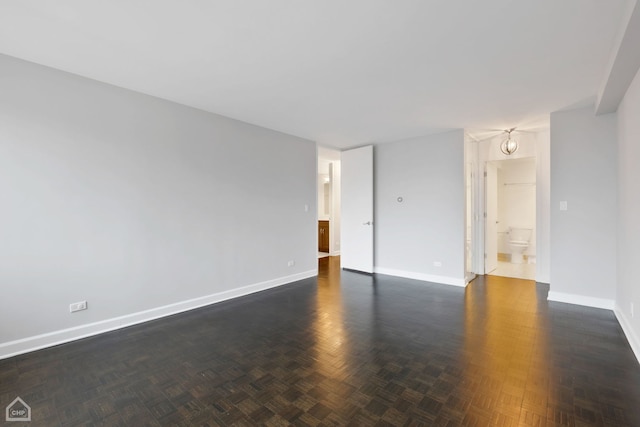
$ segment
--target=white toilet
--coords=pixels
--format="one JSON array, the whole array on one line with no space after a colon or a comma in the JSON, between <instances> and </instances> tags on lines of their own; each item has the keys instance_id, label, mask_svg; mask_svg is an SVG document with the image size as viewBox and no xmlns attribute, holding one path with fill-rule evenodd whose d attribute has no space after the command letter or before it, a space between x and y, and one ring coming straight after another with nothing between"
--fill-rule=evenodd
<instances>
[{"instance_id":1,"label":"white toilet","mask_svg":"<svg viewBox=\"0 0 640 427\"><path fill-rule=\"evenodd\" d=\"M523 253L525 252L528 247L532 232L532 229L524 228L514 228L509 228L509 244L511 255L511 263L516 264L520 264L524 263Z\"/></svg>"}]
</instances>

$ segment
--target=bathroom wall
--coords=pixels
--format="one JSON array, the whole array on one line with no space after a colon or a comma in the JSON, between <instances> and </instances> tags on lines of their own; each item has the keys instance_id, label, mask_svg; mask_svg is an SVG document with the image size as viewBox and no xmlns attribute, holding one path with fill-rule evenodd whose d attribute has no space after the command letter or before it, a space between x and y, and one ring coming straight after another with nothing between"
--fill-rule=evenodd
<instances>
[{"instance_id":1,"label":"bathroom wall","mask_svg":"<svg viewBox=\"0 0 640 427\"><path fill-rule=\"evenodd\" d=\"M330 167L331 193L331 212L330 235L330 255L335 256L340 255L340 241L341 219L341 195L340 191L341 183L341 162L339 160L331 162Z\"/></svg>"},{"instance_id":2,"label":"bathroom wall","mask_svg":"<svg viewBox=\"0 0 640 427\"><path fill-rule=\"evenodd\" d=\"M508 243L510 239L508 233L510 227L525 228L532 229L531 240L525 255L536 256L536 163L535 158L523 158L521 159L504 160L497 162L498 166L498 252L506 254L510 252Z\"/></svg>"},{"instance_id":3,"label":"bathroom wall","mask_svg":"<svg viewBox=\"0 0 640 427\"><path fill-rule=\"evenodd\" d=\"M331 198L331 186L329 177L329 173L319 173L317 181L317 195L318 199L317 203L318 209L318 220L330 220Z\"/></svg>"}]
</instances>

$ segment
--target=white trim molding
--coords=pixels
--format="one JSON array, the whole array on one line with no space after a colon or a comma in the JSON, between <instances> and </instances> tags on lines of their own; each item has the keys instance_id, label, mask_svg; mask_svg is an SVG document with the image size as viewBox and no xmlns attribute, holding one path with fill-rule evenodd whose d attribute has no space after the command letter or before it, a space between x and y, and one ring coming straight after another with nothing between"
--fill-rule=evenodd
<instances>
[{"instance_id":1,"label":"white trim molding","mask_svg":"<svg viewBox=\"0 0 640 427\"><path fill-rule=\"evenodd\" d=\"M597 308L612 310L614 309L614 300L610 299L606 299L565 293L549 291L547 299L550 301L566 303Z\"/></svg>"},{"instance_id":2,"label":"white trim molding","mask_svg":"<svg viewBox=\"0 0 640 427\"><path fill-rule=\"evenodd\" d=\"M0 344L0 360L33 351L58 345L107 332L191 310L273 288L308 278L317 276L318 269L303 272L246 286L150 309L118 317L39 335Z\"/></svg>"},{"instance_id":3,"label":"white trim molding","mask_svg":"<svg viewBox=\"0 0 640 427\"><path fill-rule=\"evenodd\" d=\"M640 363L640 341L639 337L635 334L630 321L629 321L620 307L616 306L614 310L614 313L621 327L638 362Z\"/></svg>"},{"instance_id":4,"label":"white trim molding","mask_svg":"<svg viewBox=\"0 0 640 427\"><path fill-rule=\"evenodd\" d=\"M433 275L429 274L406 271L386 268L382 267L374 267L374 273L381 274L429 282L461 287L466 287L467 283L464 277L458 278L446 276Z\"/></svg>"}]
</instances>

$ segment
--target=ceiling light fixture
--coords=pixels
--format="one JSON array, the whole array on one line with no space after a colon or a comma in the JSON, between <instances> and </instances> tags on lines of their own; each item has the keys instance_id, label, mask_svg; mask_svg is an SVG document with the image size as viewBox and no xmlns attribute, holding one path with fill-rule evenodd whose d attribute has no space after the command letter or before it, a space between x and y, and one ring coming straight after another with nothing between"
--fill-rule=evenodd
<instances>
[{"instance_id":1,"label":"ceiling light fixture","mask_svg":"<svg viewBox=\"0 0 640 427\"><path fill-rule=\"evenodd\" d=\"M511 134L515 129L516 128L512 128L504 131L507 133L507 139L503 141L500 147L501 151L506 155L510 155L516 152L518 148L518 142L514 139L512 139Z\"/></svg>"}]
</instances>

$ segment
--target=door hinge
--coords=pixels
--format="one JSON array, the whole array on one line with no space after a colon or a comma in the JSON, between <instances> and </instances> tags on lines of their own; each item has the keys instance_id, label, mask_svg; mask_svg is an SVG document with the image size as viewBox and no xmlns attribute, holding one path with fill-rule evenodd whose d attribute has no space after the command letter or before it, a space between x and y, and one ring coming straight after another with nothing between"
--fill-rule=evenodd
<instances>
[{"instance_id":1,"label":"door hinge","mask_svg":"<svg viewBox=\"0 0 640 427\"><path fill-rule=\"evenodd\" d=\"M484 173L484 177L487 177L487 173L486 170Z\"/></svg>"},{"instance_id":2,"label":"door hinge","mask_svg":"<svg viewBox=\"0 0 640 427\"><path fill-rule=\"evenodd\" d=\"M485 211L484 213L484 217L486 220L487 216L487 214Z\"/></svg>"}]
</instances>

